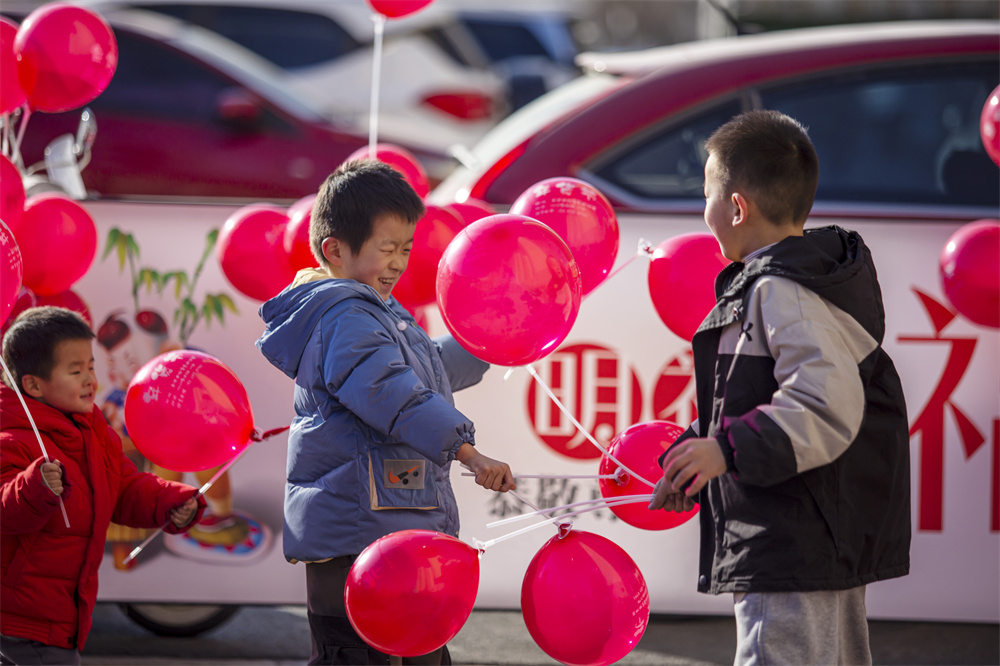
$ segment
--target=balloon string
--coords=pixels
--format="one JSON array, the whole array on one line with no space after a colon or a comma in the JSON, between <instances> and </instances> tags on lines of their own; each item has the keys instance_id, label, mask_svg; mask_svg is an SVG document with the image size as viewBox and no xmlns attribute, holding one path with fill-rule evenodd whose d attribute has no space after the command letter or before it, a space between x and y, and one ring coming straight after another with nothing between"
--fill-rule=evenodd
<instances>
[{"instance_id":1,"label":"balloon string","mask_svg":"<svg viewBox=\"0 0 1000 666\"><path fill-rule=\"evenodd\" d=\"M638 242L636 253L632 255L620 265L612 270L598 285L598 287L608 281L629 265L637 258L641 256L645 256L652 259L653 247L651 243L645 239L640 238Z\"/></svg>"},{"instance_id":2,"label":"balloon string","mask_svg":"<svg viewBox=\"0 0 1000 666\"><path fill-rule=\"evenodd\" d=\"M23 116L20 123L12 152L13 161L19 168L23 170L24 166L20 150L22 142L25 132L26 126L31 115L31 108L26 102L23 106Z\"/></svg>"},{"instance_id":3,"label":"balloon string","mask_svg":"<svg viewBox=\"0 0 1000 666\"><path fill-rule=\"evenodd\" d=\"M524 520L539 514L546 514L554 512L593 504L595 509L599 508L603 505L628 504L645 500L649 501L654 497L650 494L638 494L636 495L626 495L608 498L597 498L544 509L536 509L535 513L529 513L521 514L489 523L485 526L488 528L498 527L504 525Z\"/></svg>"},{"instance_id":4,"label":"balloon string","mask_svg":"<svg viewBox=\"0 0 1000 666\"><path fill-rule=\"evenodd\" d=\"M249 436L250 442L235 456L223 466L205 483L199 489L191 498L196 498L206 493L222 475L228 471L251 447L251 443L261 441L289 429L290 425L262 432L255 429ZM122 565L127 565L171 523L169 519L127 555L123 561Z\"/></svg>"},{"instance_id":5,"label":"balloon string","mask_svg":"<svg viewBox=\"0 0 1000 666\"><path fill-rule=\"evenodd\" d=\"M603 508L602 504L593 507L587 508L574 512L553 517L548 518L542 521L485 542L473 538L473 546L482 551L501 542L528 532L549 524L558 522L562 523L567 522L566 519L576 515ZM636 496L641 498L628 501L619 501L609 502L608 506L613 505L631 503L650 500L652 495Z\"/></svg>"},{"instance_id":6,"label":"balloon string","mask_svg":"<svg viewBox=\"0 0 1000 666\"><path fill-rule=\"evenodd\" d=\"M655 487L655 484L647 480L630 469L615 457L590 434L577 420L562 403L541 378L532 365L528 365L524 366L546 393L549 397L580 432L606 456L633 477L651 487Z\"/></svg>"},{"instance_id":7,"label":"balloon string","mask_svg":"<svg viewBox=\"0 0 1000 666\"><path fill-rule=\"evenodd\" d=\"M542 512L542 509L513 490L507 491L518 500L533 509L537 512Z\"/></svg>"},{"instance_id":8,"label":"balloon string","mask_svg":"<svg viewBox=\"0 0 1000 666\"><path fill-rule=\"evenodd\" d=\"M9 129L11 118L9 113L3 113L0 117L0 123L2 123L2 139L0 139L0 152L5 155L8 155L8 150L10 146L9 141Z\"/></svg>"},{"instance_id":9,"label":"balloon string","mask_svg":"<svg viewBox=\"0 0 1000 666\"><path fill-rule=\"evenodd\" d=\"M32 415L25 401L17 384L14 380L8 367L0 355L0 362L8 380L8 385L13 388L26 414L30 424L38 442L44 459L46 463L50 462L50 459ZM59 503L65 526L69 528L70 524L64 502L63 497L58 495Z\"/></svg>"},{"instance_id":10,"label":"balloon string","mask_svg":"<svg viewBox=\"0 0 1000 666\"><path fill-rule=\"evenodd\" d=\"M386 17L381 14L377 13L373 16L374 26L374 44L372 78L369 126L369 159L376 159L376 150L378 127L379 97L383 37Z\"/></svg>"},{"instance_id":11,"label":"balloon string","mask_svg":"<svg viewBox=\"0 0 1000 666\"><path fill-rule=\"evenodd\" d=\"M533 474L516 474L512 476L516 479L611 479L618 478L619 474L592 475L594 474L585 475ZM468 472L463 472L460 476L474 477L476 473Z\"/></svg>"}]
</instances>

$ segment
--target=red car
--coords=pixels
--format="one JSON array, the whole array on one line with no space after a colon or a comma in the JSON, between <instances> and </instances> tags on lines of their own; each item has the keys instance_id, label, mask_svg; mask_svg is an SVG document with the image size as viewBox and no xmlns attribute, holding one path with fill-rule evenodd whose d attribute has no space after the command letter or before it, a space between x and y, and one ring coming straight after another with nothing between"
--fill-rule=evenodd
<instances>
[{"instance_id":1,"label":"red car","mask_svg":"<svg viewBox=\"0 0 1000 666\"><path fill-rule=\"evenodd\" d=\"M119 60L115 76L105 91L90 104L98 129L90 161L81 173L88 192L104 197L128 197L133 196L183 198L296 199L316 191L322 182L350 153L367 144L368 137L332 124L281 84L279 69L248 51L208 31L155 13L122 11L110 21L118 43ZM56 114L35 113L28 121L22 151L26 166L42 161L44 147L59 135L76 131L80 110ZM419 159L431 155L412 150Z\"/></svg>"},{"instance_id":2,"label":"red car","mask_svg":"<svg viewBox=\"0 0 1000 666\"><path fill-rule=\"evenodd\" d=\"M994 22L955 21L872 24L796 30L669 46L637 53L585 54L577 58L587 75L549 94L502 122L476 147L434 193L434 200L445 202L470 196L496 204L510 204L533 183L554 176L575 176L596 185L620 211L701 212L705 140L715 128L742 110L767 107L785 112L807 125L821 161L819 190L813 216L828 214L983 217L997 214L1000 180L979 139L978 120L983 104L1000 79L1000 27Z\"/></svg>"}]
</instances>

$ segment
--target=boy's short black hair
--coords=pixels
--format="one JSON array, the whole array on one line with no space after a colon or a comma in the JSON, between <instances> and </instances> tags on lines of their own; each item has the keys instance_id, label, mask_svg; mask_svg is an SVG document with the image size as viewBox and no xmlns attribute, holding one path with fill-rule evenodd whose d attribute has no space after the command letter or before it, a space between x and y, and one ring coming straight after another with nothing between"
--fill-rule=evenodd
<instances>
[{"instance_id":1,"label":"boy's short black hair","mask_svg":"<svg viewBox=\"0 0 1000 666\"><path fill-rule=\"evenodd\" d=\"M421 199L401 174L390 166L377 160L363 159L344 163L326 179L320 189L312 211L309 230L310 245L313 253L322 266L329 265L322 251L322 242L331 236L345 243L356 254L372 234L374 219L384 215L396 215L414 224L425 214L425 207Z\"/></svg>"},{"instance_id":2,"label":"boy's short black hair","mask_svg":"<svg viewBox=\"0 0 1000 666\"><path fill-rule=\"evenodd\" d=\"M23 376L32 375L48 380L56 364L55 351L60 342L71 340L91 340L96 336L87 321L78 313L65 308L53 306L41 306L25 309L14 321L10 328L3 336L2 351L3 358L19 390ZM8 383L9 379L4 372L4 381Z\"/></svg>"},{"instance_id":3,"label":"boy's short black hair","mask_svg":"<svg viewBox=\"0 0 1000 666\"><path fill-rule=\"evenodd\" d=\"M817 153L808 136L806 128L789 116L773 110L753 110L736 116L716 130L706 142L706 150L715 157L715 164L721 184L727 194L742 190L750 197L768 219L776 223L792 221L798 224L804 224L813 204L818 183L819 169Z\"/></svg>"}]
</instances>

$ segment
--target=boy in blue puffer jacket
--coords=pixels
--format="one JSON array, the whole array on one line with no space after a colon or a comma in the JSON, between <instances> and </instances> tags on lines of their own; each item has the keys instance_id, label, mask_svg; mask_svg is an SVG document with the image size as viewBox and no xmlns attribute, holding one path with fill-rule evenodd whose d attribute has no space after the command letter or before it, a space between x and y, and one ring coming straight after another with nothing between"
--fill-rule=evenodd
<instances>
[{"instance_id":1,"label":"boy in blue puffer jacket","mask_svg":"<svg viewBox=\"0 0 1000 666\"><path fill-rule=\"evenodd\" d=\"M259 309L267 329L256 345L270 362L295 380L294 405L296 412L289 437L283 537L285 557L292 563L305 562L312 657L309 663L390 663L389 658L365 643L349 623L344 604L344 587L350 566L363 549L382 536L404 529L427 529L458 536L458 510L449 479L450 462L456 459L474 472L478 485L501 493L516 487L509 466L475 451L473 423L454 407L451 392L477 383L489 366L466 352L450 336L432 341L390 294L406 267L416 224L425 211L422 201L399 173L381 162L362 160L344 164L328 178L319 191L310 220L310 244L321 268L299 271L294 283ZM444 648L411 663L441 663L448 651Z\"/></svg>"}]
</instances>

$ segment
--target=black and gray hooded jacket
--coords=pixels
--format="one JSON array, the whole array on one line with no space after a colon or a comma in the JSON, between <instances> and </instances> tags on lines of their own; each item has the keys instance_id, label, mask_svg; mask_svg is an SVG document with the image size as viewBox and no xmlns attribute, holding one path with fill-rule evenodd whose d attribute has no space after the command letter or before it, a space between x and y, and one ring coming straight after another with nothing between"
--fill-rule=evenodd
<instances>
[{"instance_id":1,"label":"black and gray hooded jacket","mask_svg":"<svg viewBox=\"0 0 1000 666\"><path fill-rule=\"evenodd\" d=\"M701 541L699 591L710 593L742 591L800 591L845 589L908 574L910 537L909 444L906 412L901 384L891 360L882 348L884 313L876 271L869 251L858 234L831 226L784 239L750 261L728 265L716 280L717 302L693 338L699 419L678 441L694 435L718 439L730 469L700 491Z\"/></svg>"}]
</instances>

